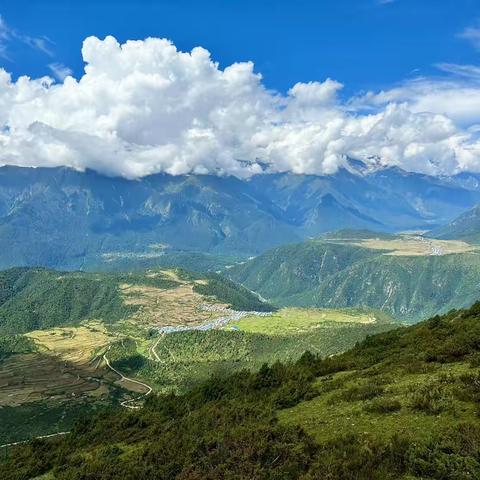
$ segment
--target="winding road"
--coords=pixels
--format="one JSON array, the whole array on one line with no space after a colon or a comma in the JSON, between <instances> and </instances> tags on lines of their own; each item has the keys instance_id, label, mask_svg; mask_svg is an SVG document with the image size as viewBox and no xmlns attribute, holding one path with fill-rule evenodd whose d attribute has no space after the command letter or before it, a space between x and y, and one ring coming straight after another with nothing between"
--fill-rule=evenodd
<instances>
[{"instance_id":1,"label":"winding road","mask_svg":"<svg viewBox=\"0 0 480 480\"><path fill-rule=\"evenodd\" d=\"M120 405L126 408L138 409L142 407L135 405L129 405L129 403L135 402L142 398L146 397L151 394L153 390L152 387L147 384L142 382L125 376L119 371L113 367L111 365L106 355L106 353L111 349L110 345L106 352L103 356L103 358L108 368L109 368L115 373L121 377L119 382L128 381L140 385L147 388L147 392L139 396L139 397L128 400L123 401ZM153 350L154 354L156 352Z\"/></svg>"}]
</instances>

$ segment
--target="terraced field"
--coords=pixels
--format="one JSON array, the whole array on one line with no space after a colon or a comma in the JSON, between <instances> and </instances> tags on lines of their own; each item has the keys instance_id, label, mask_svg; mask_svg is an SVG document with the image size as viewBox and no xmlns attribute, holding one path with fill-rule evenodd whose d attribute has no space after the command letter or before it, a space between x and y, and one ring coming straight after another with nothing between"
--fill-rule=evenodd
<instances>
[{"instance_id":1,"label":"terraced field","mask_svg":"<svg viewBox=\"0 0 480 480\"><path fill-rule=\"evenodd\" d=\"M53 356L43 354L34 353L11 356L0 364L0 407L7 406L15 406L47 399L60 402L65 400L87 395L99 396L109 394L108 381L115 380L108 372L95 370L86 366L77 366L61 361Z\"/></svg>"},{"instance_id":2,"label":"terraced field","mask_svg":"<svg viewBox=\"0 0 480 480\"><path fill-rule=\"evenodd\" d=\"M72 363L78 366L86 366L92 364L96 359L100 350L116 338L109 334L104 324L100 322L91 321L84 324L78 327L64 327L45 330L39 330L27 333L26 336L32 339L40 352L44 352L56 356L63 361Z\"/></svg>"},{"instance_id":3,"label":"terraced field","mask_svg":"<svg viewBox=\"0 0 480 480\"><path fill-rule=\"evenodd\" d=\"M179 282L177 287L169 289L162 289L153 287L123 284L120 287L126 304L139 308L128 320L145 327L154 327L188 325L199 325L215 318L218 314L205 307L212 305L204 296L194 291L195 283ZM227 308L227 304L214 303L219 307Z\"/></svg>"}]
</instances>

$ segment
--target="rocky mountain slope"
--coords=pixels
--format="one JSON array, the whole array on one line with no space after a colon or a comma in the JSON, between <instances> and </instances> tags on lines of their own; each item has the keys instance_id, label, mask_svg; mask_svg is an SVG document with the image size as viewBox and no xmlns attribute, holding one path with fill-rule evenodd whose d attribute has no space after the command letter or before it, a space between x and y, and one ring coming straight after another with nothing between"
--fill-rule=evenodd
<instances>
[{"instance_id":1,"label":"rocky mountain slope","mask_svg":"<svg viewBox=\"0 0 480 480\"><path fill-rule=\"evenodd\" d=\"M138 180L105 177L92 171L80 172L65 168L23 168L7 166L0 168L0 268L37 265L71 269L86 268L125 253L142 259L160 257L167 251L198 251L218 254L255 255L273 247L342 228L365 228L387 231L411 229L428 229L448 222L480 201L480 189L477 184L453 177L446 179L410 173L394 168L365 172L361 163L352 161L346 167L329 176L316 176L266 173L249 179L203 175L172 176L155 175Z\"/></svg>"}]
</instances>

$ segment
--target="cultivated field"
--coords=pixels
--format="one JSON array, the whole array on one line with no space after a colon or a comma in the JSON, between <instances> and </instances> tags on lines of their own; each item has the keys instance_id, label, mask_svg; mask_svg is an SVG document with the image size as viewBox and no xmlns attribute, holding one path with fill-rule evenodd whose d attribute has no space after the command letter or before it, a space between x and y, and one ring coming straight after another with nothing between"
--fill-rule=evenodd
<instances>
[{"instance_id":1,"label":"cultivated field","mask_svg":"<svg viewBox=\"0 0 480 480\"><path fill-rule=\"evenodd\" d=\"M347 243L371 249L382 250L386 250L385 255L404 256L420 256L439 255L456 254L470 252L478 250L478 246L471 245L463 241L451 240L439 240L427 238L415 235L401 235L394 239L369 238L367 239L352 239L337 241L334 243Z\"/></svg>"},{"instance_id":2,"label":"cultivated field","mask_svg":"<svg viewBox=\"0 0 480 480\"><path fill-rule=\"evenodd\" d=\"M221 315L216 311L206 308L210 303L203 296L193 290L194 283L179 282L179 286L172 289L163 289L149 286L124 284L120 286L126 304L140 307L138 311L130 317L130 320L146 327L152 327L190 325L199 325ZM220 310L228 306L216 303L216 307ZM169 273L174 276L174 271Z\"/></svg>"},{"instance_id":3,"label":"cultivated field","mask_svg":"<svg viewBox=\"0 0 480 480\"><path fill-rule=\"evenodd\" d=\"M64 362L70 362L77 365L85 365L92 362L97 352L104 347L114 339L107 331L103 323L97 322L87 322L79 327L70 327L56 328L48 330L35 331L27 333L26 336L32 338L40 351L57 356Z\"/></svg>"},{"instance_id":4,"label":"cultivated field","mask_svg":"<svg viewBox=\"0 0 480 480\"><path fill-rule=\"evenodd\" d=\"M115 385L134 392L144 391L139 385L122 378L107 367L103 355L109 346L117 337L109 333L101 322L88 322L78 327L67 327L31 332L25 334L33 340L39 353L13 355L0 363L0 406L14 406L26 403L45 400L58 403L67 400L71 401L86 395L97 398L111 395L111 390Z\"/></svg>"},{"instance_id":5,"label":"cultivated field","mask_svg":"<svg viewBox=\"0 0 480 480\"><path fill-rule=\"evenodd\" d=\"M14 355L3 361L0 365L0 407L7 406L16 406L36 401L45 400L59 402L67 400L73 400L86 395L93 395L97 397L108 394L109 390L106 383L116 381L116 376L103 370L99 371L86 366L80 367L64 362L53 356L35 353Z\"/></svg>"},{"instance_id":6,"label":"cultivated field","mask_svg":"<svg viewBox=\"0 0 480 480\"><path fill-rule=\"evenodd\" d=\"M381 313L372 311L365 309L324 309L302 308L284 308L274 314L262 317L254 316L245 317L238 321L226 326L225 329L238 329L245 332L266 334L273 335L281 335L305 332L311 329L326 328L333 324L364 324L385 323L387 316Z\"/></svg>"}]
</instances>

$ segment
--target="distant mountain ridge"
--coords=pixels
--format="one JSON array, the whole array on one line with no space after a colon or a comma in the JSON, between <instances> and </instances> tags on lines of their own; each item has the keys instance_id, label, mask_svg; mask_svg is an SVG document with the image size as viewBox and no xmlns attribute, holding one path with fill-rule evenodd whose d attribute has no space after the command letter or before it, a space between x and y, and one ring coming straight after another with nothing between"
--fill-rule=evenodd
<instances>
[{"instance_id":1,"label":"distant mountain ridge","mask_svg":"<svg viewBox=\"0 0 480 480\"><path fill-rule=\"evenodd\" d=\"M480 201L480 187L470 176L442 178L406 172L398 168L369 169L358 161L351 161L346 167L329 176L297 175L289 173L263 174L246 179L208 175L191 175L175 176L159 174L136 180L107 177L92 171L79 172L68 168L25 168L10 166L0 167L0 268L37 265L68 269L87 268L104 256L125 252L142 255L161 255L164 250L196 251L220 254L256 255L276 246L297 241L329 231L347 228L376 230L388 232L411 229L430 229L448 222Z\"/></svg>"},{"instance_id":2,"label":"distant mountain ridge","mask_svg":"<svg viewBox=\"0 0 480 480\"><path fill-rule=\"evenodd\" d=\"M476 243L480 242L480 204L462 214L447 225L440 227L429 232L428 235L433 238L446 239L453 239Z\"/></svg>"}]
</instances>

